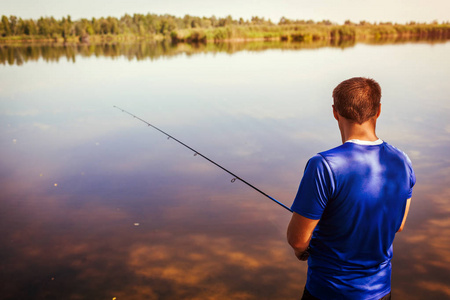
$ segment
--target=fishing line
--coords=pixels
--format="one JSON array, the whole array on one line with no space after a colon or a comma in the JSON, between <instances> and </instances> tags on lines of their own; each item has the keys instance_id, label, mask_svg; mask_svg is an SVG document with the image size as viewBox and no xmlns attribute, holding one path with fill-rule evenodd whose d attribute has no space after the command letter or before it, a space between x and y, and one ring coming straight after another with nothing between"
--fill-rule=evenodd
<instances>
[{"instance_id":1,"label":"fishing line","mask_svg":"<svg viewBox=\"0 0 450 300\"><path fill-rule=\"evenodd\" d=\"M165 135L168 139L172 139L187 148L194 152L194 156L200 156L211 163L233 176L232 182L238 180L257 191L268 198L289 211L292 212L292 210L288 207L274 198L262 191L248 182L227 169L222 166L186 144L171 135L167 133L155 126L135 115L123 109L116 106L112 106L118 109L134 118L139 120L144 123L149 127L153 128Z\"/></svg>"}]
</instances>

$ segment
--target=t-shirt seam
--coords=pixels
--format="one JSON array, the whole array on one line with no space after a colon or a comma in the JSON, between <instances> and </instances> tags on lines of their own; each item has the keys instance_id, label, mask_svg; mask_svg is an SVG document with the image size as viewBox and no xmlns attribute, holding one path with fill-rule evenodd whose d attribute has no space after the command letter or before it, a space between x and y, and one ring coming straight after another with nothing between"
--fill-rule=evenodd
<instances>
[{"instance_id":1,"label":"t-shirt seam","mask_svg":"<svg viewBox=\"0 0 450 300\"><path fill-rule=\"evenodd\" d=\"M390 144L385 141L383 141L383 143L384 147L389 146L396 150L397 152L398 153L403 156L404 160L403 161L407 166L409 170L409 177L410 185L410 189L408 192L408 199L412 197L412 191L415 184L416 183L414 170L412 166L412 162L409 156L402 150L393 145Z\"/></svg>"},{"instance_id":2,"label":"t-shirt seam","mask_svg":"<svg viewBox=\"0 0 450 300\"><path fill-rule=\"evenodd\" d=\"M323 159L326 164L330 170L331 171L334 182L335 190L337 190L337 179L334 171L326 157L323 154L319 153L317 154L320 155ZM330 198L332 198L333 195L330 195ZM334 194L334 190L333 193L331 194ZM328 203L328 202L327 200L327 205ZM328 199L329 200L331 199Z\"/></svg>"}]
</instances>

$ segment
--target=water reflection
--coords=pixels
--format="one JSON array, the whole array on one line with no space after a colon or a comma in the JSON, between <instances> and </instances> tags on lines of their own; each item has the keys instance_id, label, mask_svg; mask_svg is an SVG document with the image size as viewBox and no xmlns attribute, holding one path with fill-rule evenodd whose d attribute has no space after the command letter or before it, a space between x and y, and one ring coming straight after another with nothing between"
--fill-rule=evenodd
<instances>
[{"instance_id":1,"label":"water reflection","mask_svg":"<svg viewBox=\"0 0 450 300\"><path fill-rule=\"evenodd\" d=\"M148 59L153 60L163 57L171 57L183 54L189 56L204 53L225 53L232 54L241 51L262 51L270 49L296 50L307 49L316 49L324 47L335 47L344 49L355 45L355 40L322 40L311 42L290 42L268 41L239 42L235 43L220 43L174 44L166 42L126 43L82 44L30 44L28 45L0 44L0 64L21 65L30 61L35 61L41 58L47 62L56 62L62 59L75 62L77 56L86 57L125 57L129 60L144 60ZM368 40L362 42L376 45L410 43L412 42L441 43L447 41L444 39L433 39L425 40L418 38L405 39L403 38L384 38L386 39Z\"/></svg>"},{"instance_id":2,"label":"water reflection","mask_svg":"<svg viewBox=\"0 0 450 300\"><path fill-rule=\"evenodd\" d=\"M202 44L176 44L160 42L148 43L122 43L100 44L59 44L55 45L51 44L37 45L4 45L0 46L0 63L13 65L14 64L21 65L29 61L33 61L43 58L46 62L54 61L58 61L63 58L75 62L78 55L82 57L101 56L114 58L115 57L125 57L130 60L144 60L148 59L153 60L163 57L171 57L183 54L188 56L196 54L211 52L222 52L231 54L236 52L245 50L252 51L261 51L269 49L313 49L331 45L323 41L319 43L292 43L266 42L258 41L260 42L236 43L222 43L218 44L214 43ZM339 46L343 47L348 47L353 45L352 41Z\"/></svg>"},{"instance_id":3,"label":"water reflection","mask_svg":"<svg viewBox=\"0 0 450 300\"><path fill-rule=\"evenodd\" d=\"M230 183L231 177L162 135L112 107L117 105L137 114L191 145L287 205L291 204L307 158L339 143L339 133L331 114L331 90L341 79L357 74L375 77L383 88L383 109L379 124L379 136L410 154L417 176L411 211L404 232L399 234L394 245L393 294L398 299L449 298L450 233L448 196L450 183L450 161L447 154L450 145L448 87L450 67L447 53L450 43L437 44L411 44L386 46L356 45L343 51L338 48L326 47L311 51L240 51L231 55L219 52L191 56L178 55L169 60L144 59L138 62L133 51L131 62L125 59L77 59L75 64L62 58L56 65L39 59L34 63L0 68L0 148L0 226L1 260L0 285L3 299L201 299L297 299L304 285L306 266L296 260L285 240L285 230L290 214L240 182Z\"/></svg>"},{"instance_id":4,"label":"water reflection","mask_svg":"<svg viewBox=\"0 0 450 300\"><path fill-rule=\"evenodd\" d=\"M287 263L289 255L284 240L280 240L278 229L271 223L267 224L267 215L261 219L261 213L270 212L268 208L253 212L247 212L241 195L230 196L225 188L216 192L226 196L219 196L201 190L201 185L193 189L191 184L184 185L182 180L178 186L184 196L173 195L168 187L156 187L148 191L139 190L141 197L134 195L136 191L130 193L136 179L120 177L115 184L107 179L114 187L110 190L99 188L86 194L86 186L81 190L74 191L69 185L74 185L74 180L63 181L54 190L49 180L44 183L47 188L26 190L19 182L2 182L2 212L9 212L2 216L1 242L8 247L3 247L1 253L8 277L4 279L3 299L31 298L60 299L68 295L72 298L165 299L203 299L212 295L218 299L263 298L270 294L274 297L288 298L298 290L296 277L302 276ZM88 178L84 185L89 185L89 181L99 182L101 178ZM285 281L291 282L291 286L286 286ZM192 194L199 198L192 199Z\"/></svg>"}]
</instances>

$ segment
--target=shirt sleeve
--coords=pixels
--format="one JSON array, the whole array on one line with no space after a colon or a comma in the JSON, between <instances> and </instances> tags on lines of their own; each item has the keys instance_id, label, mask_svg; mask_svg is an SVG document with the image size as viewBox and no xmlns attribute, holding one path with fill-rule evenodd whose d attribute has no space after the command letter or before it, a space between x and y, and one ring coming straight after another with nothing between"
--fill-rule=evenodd
<instances>
[{"instance_id":1,"label":"shirt sleeve","mask_svg":"<svg viewBox=\"0 0 450 300\"><path fill-rule=\"evenodd\" d=\"M334 192L335 188L335 182L332 171L325 159L319 154L310 159L307 164L297 194L291 207L293 211L307 218L316 220L320 219L327 204Z\"/></svg>"}]
</instances>

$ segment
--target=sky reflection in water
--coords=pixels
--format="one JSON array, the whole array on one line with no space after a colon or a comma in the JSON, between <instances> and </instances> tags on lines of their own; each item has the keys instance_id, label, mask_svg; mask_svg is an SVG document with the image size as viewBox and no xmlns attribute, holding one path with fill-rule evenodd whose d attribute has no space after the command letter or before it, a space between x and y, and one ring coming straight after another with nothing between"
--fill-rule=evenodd
<instances>
[{"instance_id":1,"label":"sky reflection in water","mask_svg":"<svg viewBox=\"0 0 450 300\"><path fill-rule=\"evenodd\" d=\"M112 107L117 105L134 113L185 142L287 205L292 203L307 159L316 153L340 144L339 132L331 113L331 91L341 80L354 76L366 76L376 78L383 88L382 113L378 128L379 136L408 153L416 170L417 182L406 230L396 237L393 268L393 295L399 299L447 299L450 295L448 283L450 263L450 225L449 212L450 160L447 155L450 144L450 110L448 78L450 74L449 44L359 45L345 50L329 48L295 51L269 50L262 52L238 52L234 54L202 54L149 61L99 57L77 58L76 63L61 61L57 63L29 62L21 66L0 66L0 126L2 155L0 159L0 235L2 268L0 286L5 299L27 298L46 299L76 298L163 299L297 299L304 287L306 266L295 259L285 240L285 229L291 214L240 182L230 183L230 176L154 130Z\"/></svg>"}]
</instances>

